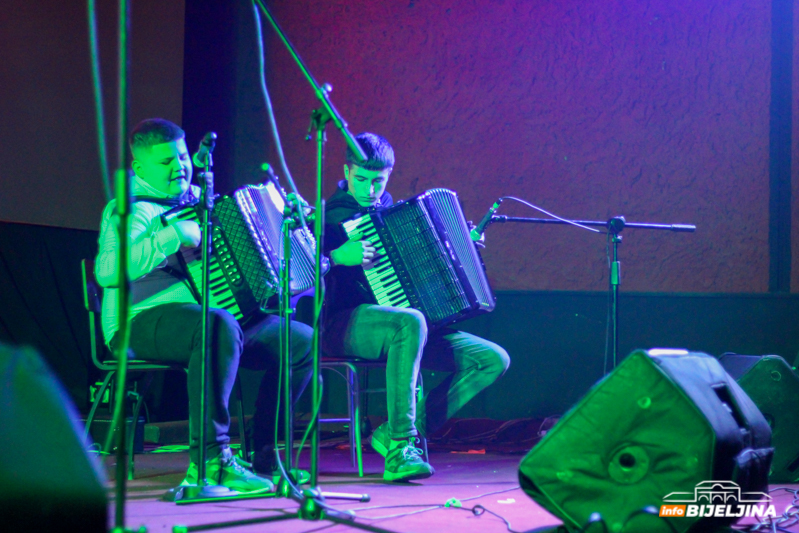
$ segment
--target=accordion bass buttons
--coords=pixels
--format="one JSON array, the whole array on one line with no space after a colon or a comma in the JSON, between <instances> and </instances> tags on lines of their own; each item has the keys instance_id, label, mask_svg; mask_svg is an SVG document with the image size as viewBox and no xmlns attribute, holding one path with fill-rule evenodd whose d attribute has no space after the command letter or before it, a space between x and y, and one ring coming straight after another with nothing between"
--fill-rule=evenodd
<instances>
[{"instance_id":1,"label":"accordion bass buttons","mask_svg":"<svg viewBox=\"0 0 799 533\"><path fill-rule=\"evenodd\" d=\"M214 245L214 250L216 257L218 263L221 267L231 284L238 286L242 284L242 279L238 271L230 250L221 232L216 230L213 237Z\"/></svg>"}]
</instances>

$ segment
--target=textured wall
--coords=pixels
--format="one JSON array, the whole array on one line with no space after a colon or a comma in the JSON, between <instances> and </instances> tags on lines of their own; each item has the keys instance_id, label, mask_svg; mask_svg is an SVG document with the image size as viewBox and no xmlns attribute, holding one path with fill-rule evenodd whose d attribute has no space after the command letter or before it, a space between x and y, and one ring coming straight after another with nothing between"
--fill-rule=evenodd
<instances>
[{"instance_id":1,"label":"textured wall","mask_svg":"<svg viewBox=\"0 0 799 533\"><path fill-rule=\"evenodd\" d=\"M565 217L602 220L621 213L630 221L693 223L700 228L695 235L626 230L621 248L625 291L757 292L768 289L768 138L770 3L723 0L679 3L663 0L585 2L573 0L442 1L373 2L366 0L314 0L306 2L271 2L274 13L317 79L334 85L333 100L355 132L372 129L393 142L398 158L389 189L400 199L439 185L458 190L469 218L479 219L497 196L516 195ZM496 289L602 290L608 281L604 238L575 228L496 225L489 230L485 262ZM305 195L312 195L314 144L302 142L315 99L273 33L267 32L269 83L289 163ZM329 133L326 195L341 175L343 143L332 127ZM532 210L505 202L500 213L537 216Z\"/></svg>"},{"instance_id":2,"label":"textured wall","mask_svg":"<svg viewBox=\"0 0 799 533\"><path fill-rule=\"evenodd\" d=\"M97 229L105 201L98 155L85 0L43 1L11 0L4 3L0 23L0 122L2 129L0 148L0 220L34 223L75 228ZM162 116L180 123L182 99L184 1L135 0L132 4L131 61L129 115L132 124L149 116ZM105 99L106 126L109 137L109 162L116 166L116 61L117 53L116 6L114 2L97 2L98 27Z\"/></svg>"}]
</instances>

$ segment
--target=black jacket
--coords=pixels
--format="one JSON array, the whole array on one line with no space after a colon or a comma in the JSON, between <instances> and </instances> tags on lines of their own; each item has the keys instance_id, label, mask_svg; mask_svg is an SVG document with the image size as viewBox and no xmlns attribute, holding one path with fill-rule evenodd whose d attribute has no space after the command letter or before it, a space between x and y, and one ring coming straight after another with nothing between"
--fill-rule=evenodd
<instances>
[{"instance_id":1,"label":"black jacket","mask_svg":"<svg viewBox=\"0 0 799 533\"><path fill-rule=\"evenodd\" d=\"M362 304L372 304L377 303L370 291L363 269L359 266L339 266L333 266L325 278L326 287L325 306L326 317L332 317L338 313L351 310ZM340 223L356 215L370 210L388 207L393 204L393 200L389 192L384 192L375 207L366 208L357 203L354 197L347 192L347 183L345 179L338 183L337 191L327 200L325 208L325 220L324 253L329 256L330 252L338 248L348 240L346 235Z\"/></svg>"}]
</instances>

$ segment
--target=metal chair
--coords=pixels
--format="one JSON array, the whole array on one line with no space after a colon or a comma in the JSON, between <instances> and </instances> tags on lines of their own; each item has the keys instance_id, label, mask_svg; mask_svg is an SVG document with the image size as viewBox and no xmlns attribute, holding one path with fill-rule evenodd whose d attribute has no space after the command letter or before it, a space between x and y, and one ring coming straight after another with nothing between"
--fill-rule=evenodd
<instances>
[{"instance_id":1,"label":"metal chair","mask_svg":"<svg viewBox=\"0 0 799 533\"><path fill-rule=\"evenodd\" d=\"M90 343L92 361L96 368L106 373L101 386L95 393L95 398L86 420L84 436L88 443L90 429L99 406L107 389L112 386L118 363L114 359L106 360L109 351L98 335L98 323L101 311L102 291L94 276L94 259L83 259L81 265L85 308L89 315ZM136 401L132 413L134 427L128 433L127 447L129 464L128 469L129 479L134 479L134 453L135 425L138 420L144 398L153 378L153 372L169 370L178 370L189 371L182 365L132 359L128 361L128 372L145 372L144 381L140 391L127 393ZM244 438L244 414L240 381L237 375L235 388L238 398L237 402L239 421L239 430L242 452L246 454L246 438Z\"/></svg>"},{"instance_id":2,"label":"metal chair","mask_svg":"<svg viewBox=\"0 0 799 533\"><path fill-rule=\"evenodd\" d=\"M359 477L363 477L361 421L361 400L363 394L386 393L386 388L372 389L361 389L359 369L364 369L368 378L368 371L372 368L380 368L385 369L386 365L385 361L377 361L361 359L349 359L323 356L320 365L320 369L330 369L345 380L347 386L348 418L328 418L319 420L319 424L330 423L347 423L349 428L349 437L352 465L357 468ZM417 381L417 402L421 402L424 395L421 371ZM426 460L429 460L426 439L420 436L420 439Z\"/></svg>"}]
</instances>

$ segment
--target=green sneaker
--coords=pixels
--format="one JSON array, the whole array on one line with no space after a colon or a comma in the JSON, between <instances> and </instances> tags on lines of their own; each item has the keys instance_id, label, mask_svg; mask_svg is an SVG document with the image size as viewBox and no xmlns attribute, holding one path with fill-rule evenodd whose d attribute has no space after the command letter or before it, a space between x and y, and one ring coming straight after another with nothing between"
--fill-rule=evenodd
<instances>
[{"instance_id":1,"label":"green sneaker","mask_svg":"<svg viewBox=\"0 0 799 533\"><path fill-rule=\"evenodd\" d=\"M239 492L275 492L275 487L271 480L257 475L254 473L243 468L236 460L228 448L225 448L220 455L208 464L208 477L217 480L218 484L222 485L232 490Z\"/></svg>"},{"instance_id":2,"label":"green sneaker","mask_svg":"<svg viewBox=\"0 0 799 533\"><path fill-rule=\"evenodd\" d=\"M198 481L198 469L197 464L191 461L186 475L180 484L180 486L184 486L197 485ZM218 483L209 478L206 470L207 485L217 485Z\"/></svg>"},{"instance_id":3,"label":"green sneaker","mask_svg":"<svg viewBox=\"0 0 799 533\"><path fill-rule=\"evenodd\" d=\"M282 475L280 469L278 468L274 459L274 454L270 454L271 461L265 460L260 452L251 453L254 457L252 462L247 461L239 449L239 452L234 456L237 463L246 469L252 471L259 476L271 479L276 486ZM291 472L296 484L301 485L306 484L310 482L310 472L292 467Z\"/></svg>"},{"instance_id":4,"label":"green sneaker","mask_svg":"<svg viewBox=\"0 0 799 533\"><path fill-rule=\"evenodd\" d=\"M247 493L254 492L275 492L275 486L271 480L257 475L241 466L228 448L224 448L217 457L207 461L206 466L206 478L209 485L222 485L234 491ZM197 484L198 469L196 464L192 462L183 481L181 482L181 486Z\"/></svg>"},{"instance_id":5,"label":"green sneaker","mask_svg":"<svg viewBox=\"0 0 799 533\"><path fill-rule=\"evenodd\" d=\"M388 423L386 421L374 430L371 436L371 447L379 454L384 457L386 457L391 440L388 431Z\"/></svg>"},{"instance_id":6,"label":"green sneaker","mask_svg":"<svg viewBox=\"0 0 799 533\"><path fill-rule=\"evenodd\" d=\"M387 481L408 481L428 478L436 472L433 467L422 459L422 450L415 447L416 438L412 437L407 440L391 440L389 446L388 452L385 459L385 466L383 479Z\"/></svg>"}]
</instances>

